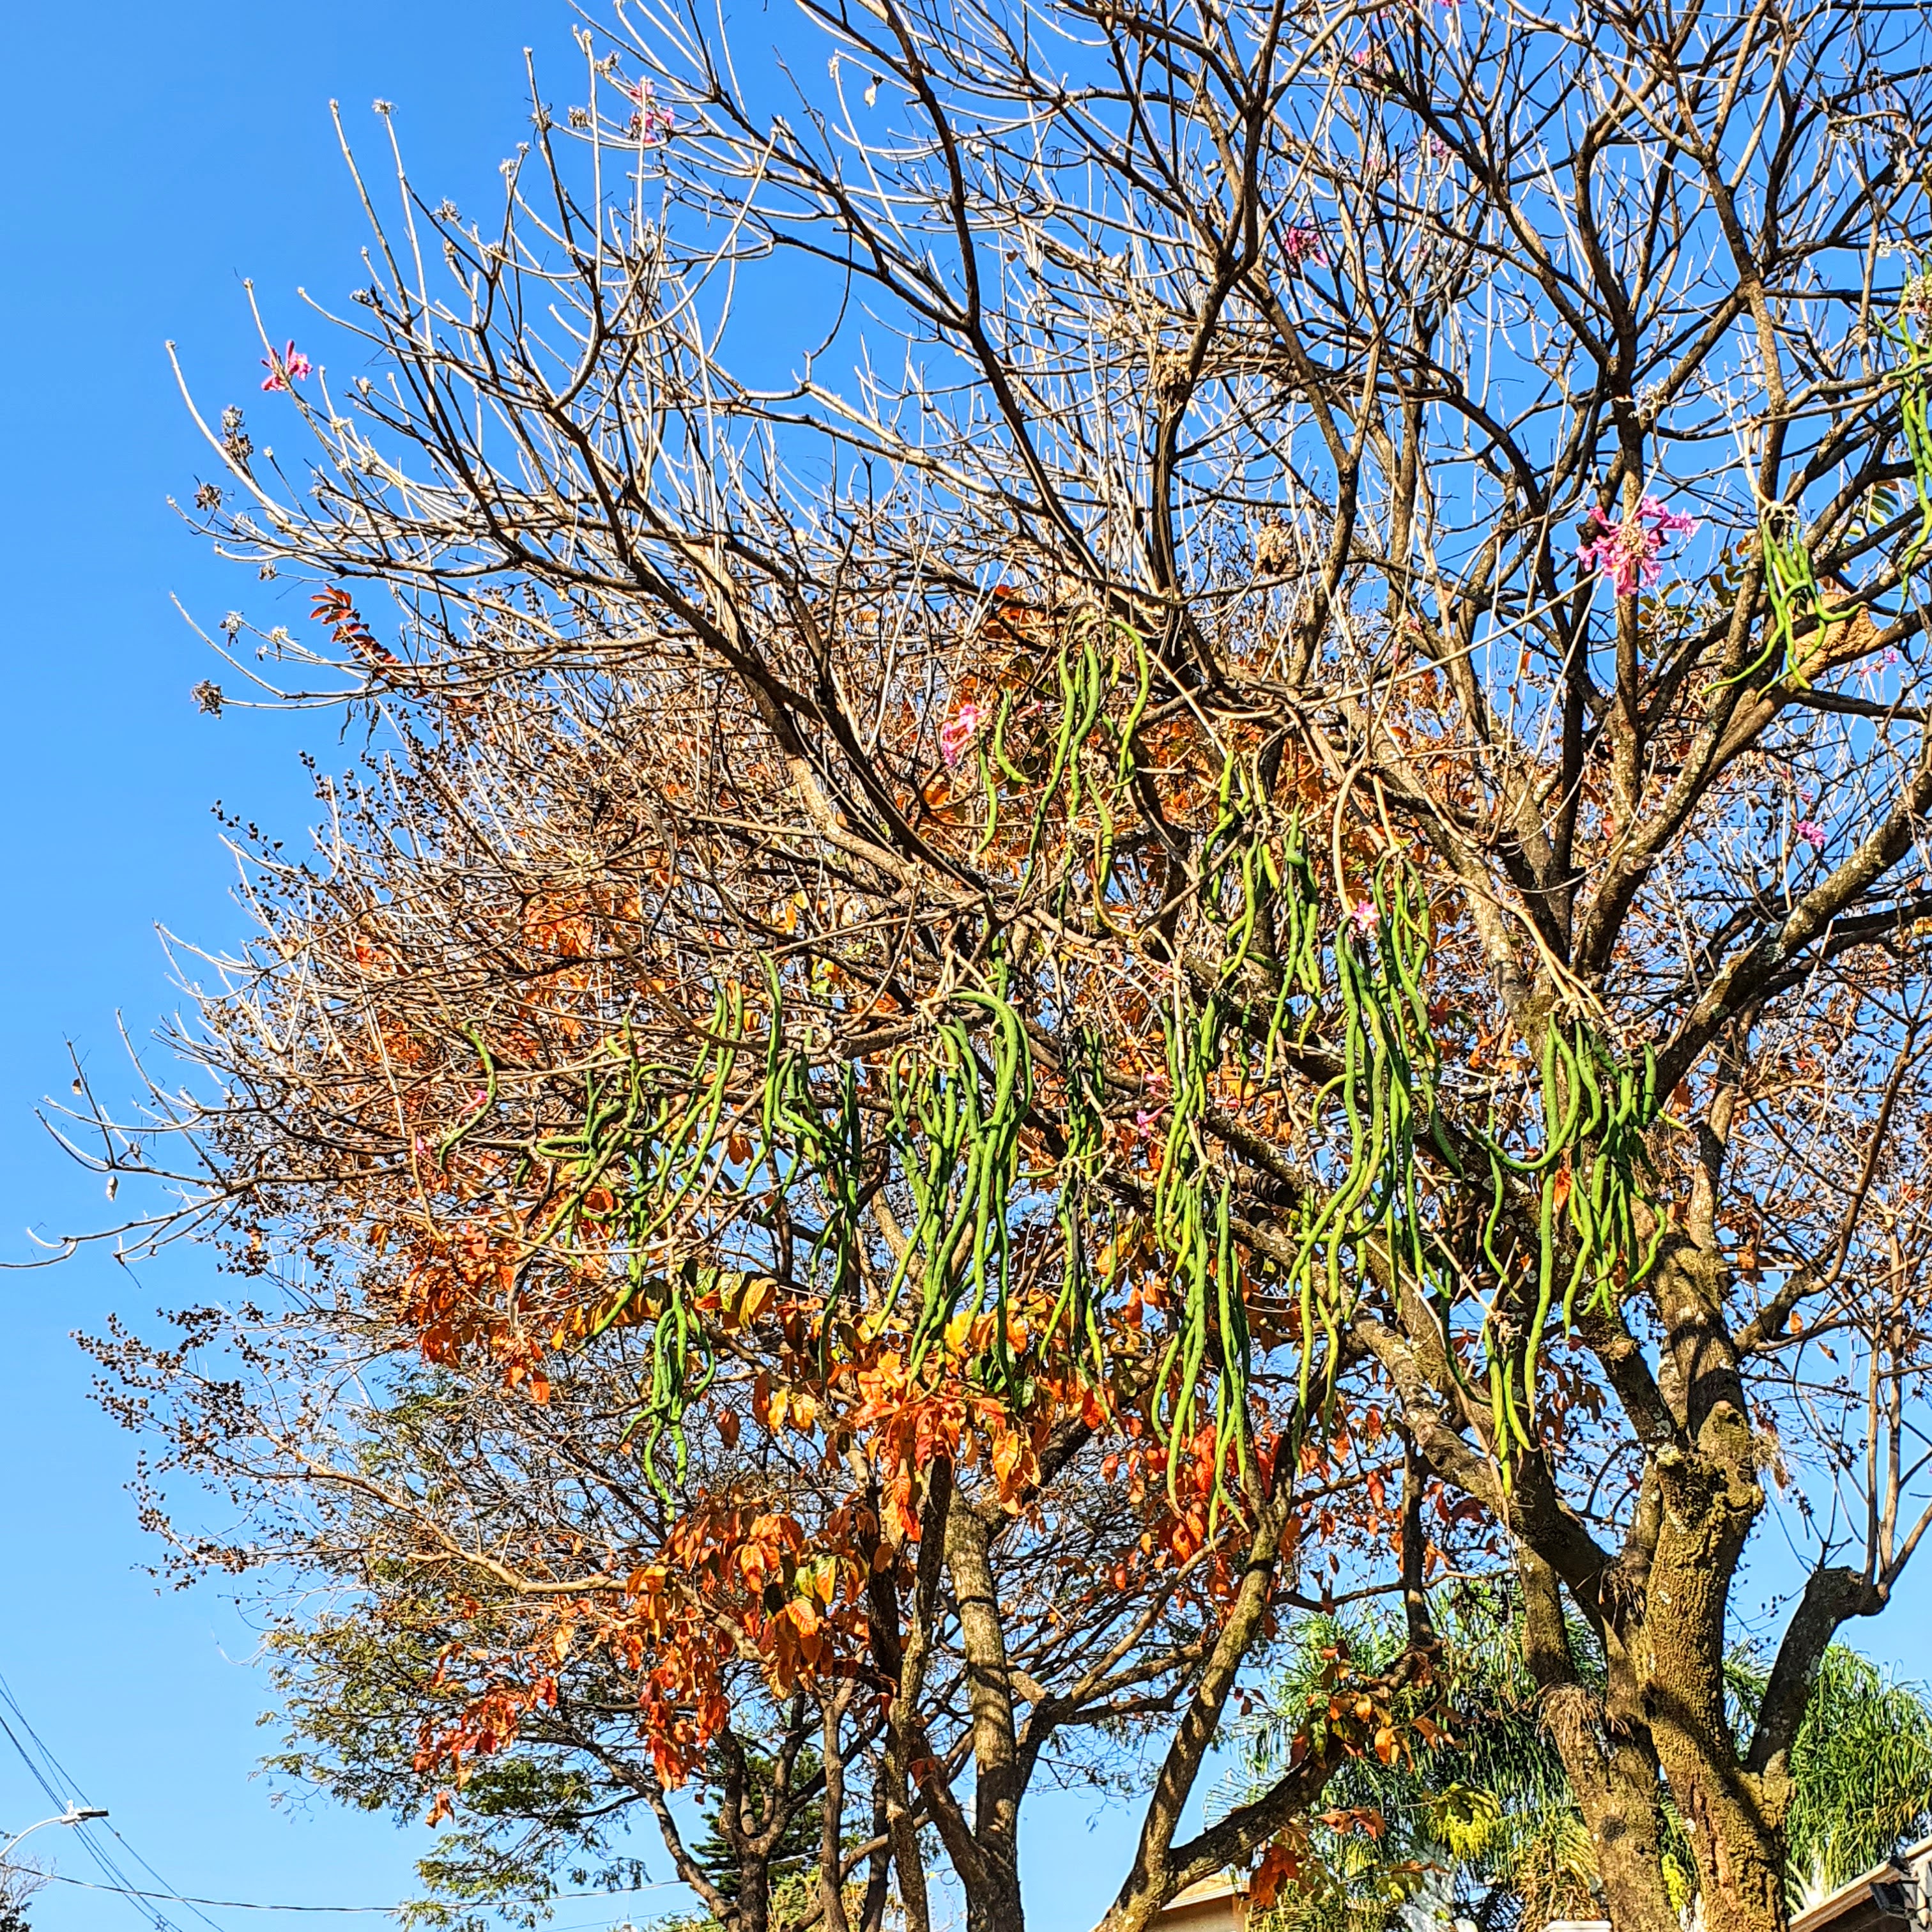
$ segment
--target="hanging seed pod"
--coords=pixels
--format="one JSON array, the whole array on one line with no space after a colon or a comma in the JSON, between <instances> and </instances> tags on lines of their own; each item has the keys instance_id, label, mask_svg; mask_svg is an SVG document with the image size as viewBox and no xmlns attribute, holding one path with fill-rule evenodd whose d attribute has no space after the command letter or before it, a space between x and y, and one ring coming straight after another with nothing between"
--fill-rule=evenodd
<instances>
[{"instance_id":1,"label":"hanging seed pod","mask_svg":"<svg viewBox=\"0 0 1932 1932\"><path fill-rule=\"evenodd\" d=\"M734 988L717 994L710 1025L692 1064L680 1078L670 1068L642 1065L631 1054L628 1029L593 1056L586 1070L580 1125L573 1132L534 1139L527 1159L553 1166L563 1179L557 1199L527 1239L532 1252L560 1243L571 1247L588 1220L597 1223L600 1258L620 1258L624 1279L584 1330L594 1337L624 1317L650 1316L650 1376L622 1439L643 1430L642 1456L647 1480L663 1493L656 1452L667 1433L673 1442L679 1474L686 1466L682 1417L715 1372L715 1357L694 1306L696 1263L678 1256L684 1229L711 1200L740 1191L743 1179L730 1173L728 1098L731 1072L744 1040L742 998ZM593 1197L604 1203L591 1215Z\"/></svg>"},{"instance_id":2,"label":"hanging seed pod","mask_svg":"<svg viewBox=\"0 0 1932 1932\"><path fill-rule=\"evenodd\" d=\"M1760 514L1759 530L1769 612L1762 648L1742 670L1713 683L1713 690L1790 671L1803 684L1803 669L1796 659L1799 630L1809 623L1818 634L1813 656L1822 653L1826 633L1856 615L1856 605L1829 605L1817 580L1793 506L1770 504ZM1920 524L1898 562L1901 579L1907 581L1932 543L1932 430L1928 424L1928 371L1932 371L1932 345L1921 344L1907 322L1884 324L1885 332L1900 352L1900 421L1921 513Z\"/></svg>"},{"instance_id":3,"label":"hanging seed pod","mask_svg":"<svg viewBox=\"0 0 1932 1932\"><path fill-rule=\"evenodd\" d=\"M1552 1019L1546 1029L1539 1070L1544 1144L1535 1156L1513 1156L1490 1136L1482 1137L1492 1170L1492 1196L1482 1237L1483 1251L1497 1279L1496 1300L1486 1311L1480 1337L1495 1407L1496 1450L1507 1480L1514 1451L1532 1450L1538 1362L1552 1310L1560 1305L1564 1334L1570 1331L1579 1297L1587 1286L1592 1304L1606 1312L1654 1266L1664 1232L1663 1216L1647 1204L1640 1174L1649 1166L1646 1136L1658 1113L1654 1057L1647 1047L1640 1061L1618 1063L1586 1018ZM1512 1175L1537 1183L1534 1311L1520 1333L1502 1319L1498 1302L1508 1289L1508 1273L1494 1246ZM1639 1233L1637 1209L1642 1203L1652 1228L1647 1240Z\"/></svg>"},{"instance_id":4,"label":"hanging seed pod","mask_svg":"<svg viewBox=\"0 0 1932 1932\"><path fill-rule=\"evenodd\" d=\"M1105 1285L1095 1281L1089 1257L1090 1228L1107 1213L1097 1181L1105 1160L1105 1040L1098 1028L1083 1028L1074 1030L1066 1069L1066 1150L1060 1164L1055 1216L1062 1238L1062 1282L1048 1324L1048 1334L1058 1336L1064 1328L1069 1353L1080 1372L1098 1384L1106 1378L1106 1353L1100 1321L1100 1299Z\"/></svg>"}]
</instances>

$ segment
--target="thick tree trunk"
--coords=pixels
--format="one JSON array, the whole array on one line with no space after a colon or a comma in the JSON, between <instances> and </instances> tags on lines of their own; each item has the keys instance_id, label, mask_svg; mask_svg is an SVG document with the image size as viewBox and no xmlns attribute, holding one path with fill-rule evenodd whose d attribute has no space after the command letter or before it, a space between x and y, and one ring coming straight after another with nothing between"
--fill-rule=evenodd
<instances>
[{"instance_id":1,"label":"thick tree trunk","mask_svg":"<svg viewBox=\"0 0 1932 1932\"><path fill-rule=\"evenodd\" d=\"M1602 1882L1604 1910L1616 1932L1682 1932L1664 1877L1658 1763L1642 1735L1618 1736L1597 1699L1578 1685L1552 1690L1546 1702L1546 1718L1577 1794Z\"/></svg>"},{"instance_id":2,"label":"thick tree trunk","mask_svg":"<svg viewBox=\"0 0 1932 1932\"><path fill-rule=\"evenodd\" d=\"M1730 1117L1715 1110L1703 1138L1705 1177L1694 1190L1686 1223L1696 1240L1669 1248L1657 1278L1658 1307L1666 1327L1664 1388L1681 1421L1679 1439L1654 1451L1651 1468L1657 1506L1634 1646L1650 1731L1696 1862L1707 1932L1786 1932L1783 1825L1788 1794L1781 1768L1769 1778L1751 1773L1741 1761L1724 1694L1729 1590L1765 1498L1736 1349L1724 1319L1726 1274L1712 1221L1716 1173Z\"/></svg>"},{"instance_id":3,"label":"thick tree trunk","mask_svg":"<svg viewBox=\"0 0 1932 1932\"><path fill-rule=\"evenodd\" d=\"M996 1582L991 1568L986 1526L964 1498L956 1498L946 1517L944 1557L953 1584L977 1773L974 1824L978 1869L962 1875L964 1880L967 1932L1024 1932L1018 1864L1019 1766L1012 1682Z\"/></svg>"},{"instance_id":4,"label":"thick tree trunk","mask_svg":"<svg viewBox=\"0 0 1932 1932\"><path fill-rule=\"evenodd\" d=\"M1526 1666L1542 1690L1542 1720L1563 1761L1589 1832L1607 1912L1615 1932L1682 1932L1670 1902L1662 1866L1663 1822L1658 1767L1640 1714L1636 1684L1625 1656L1613 1650L1606 1695L1600 1700L1580 1682L1570 1652L1559 1584L1550 1566L1527 1548L1519 1551L1518 1568L1524 1604L1523 1653Z\"/></svg>"},{"instance_id":5,"label":"thick tree trunk","mask_svg":"<svg viewBox=\"0 0 1932 1932\"><path fill-rule=\"evenodd\" d=\"M1752 1524L1763 1504L1747 1419L1730 1403L1719 1403L1705 1420L1696 1454L1666 1451L1658 1459L1664 1504L1638 1639L1648 1726L1697 1864L1705 1924L1709 1932L1786 1932L1783 1827L1789 1791L1783 1774L1754 1774L1742 1764L1724 1694L1728 1589Z\"/></svg>"},{"instance_id":6,"label":"thick tree trunk","mask_svg":"<svg viewBox=\"0 0 1932 1932\"><path fill-rule=\"evenodd\" d=\"M1706 1932L1786 1932L1783 1826L1789 1790L1782 1761L1762 1771L1743 1763L1724 1696L1729 1590L1764 1499L1736 1348L1724 1319L1726 1275L1712 1220L1724 1120L1704 1136L1705 1171L1687 1214L1688 1234L1667 1242L1654 1280L1656 1310L1665 1331L1654 1385L1630 1371L1630 1406L1648 1450L1642 1487L1622 1557L1592 1576L1569 1570L1569 1583L1602 1635L1609 1676L1599 1724L1573 1723L1564 1754L1594 1837L1607 1900L1617 1932L1658 1932L1659 1899L1667 1912L1655 1798L1658 1772L1667 1780L1694 1858ZM1640 1791L1651 1793L1648 1823L1637 1821ZM1556 1598L1553 1576L1544 1592L1546 1625Z\"/></svg>"},{"instance_id":7,"label":"thick tree trunk","mask_svg":"<svg viewBox=\"0 0 1932 1932\"><path fill-rule=\"evenodd\" d=\"M764 1859L755 1855L741 1855L739 1868L738 1923L734 1932L769 1932L770 1921L770 1882L769 1868Z\"/></svg>"}]
</instances>

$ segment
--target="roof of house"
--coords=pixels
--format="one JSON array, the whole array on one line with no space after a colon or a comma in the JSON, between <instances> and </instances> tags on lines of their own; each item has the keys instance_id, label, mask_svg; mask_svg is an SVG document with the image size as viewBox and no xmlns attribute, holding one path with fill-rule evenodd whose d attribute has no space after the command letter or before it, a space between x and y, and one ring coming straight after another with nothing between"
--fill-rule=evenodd
<instances>
[{"instance_id":1,"label":"roof of house","mask_svg":"<svg viewBox=\"0 0 1932 1932\"><path fill-rule=\"evenodd\" d=\"M1874 1888L1910 1879L1932 1856L1932 1839L1927 1839L1901 1852L1896 1857L1862 1874L1793 1918L1790 1932L1876 1932L1876 1928L1898 1924L1902 1915L1880 1900Z\"/></svg>"},{"instance_id":2,"label":"roof of house","mask_svg":"<svg viewBox=\"0 0 1932 1932\"><path fill-rule=\"evenodd\" d=\"M1181 1891L1169 1900L1163 1911L1214 1902L1225 1898L1245 1896L1249 1888L1246 1875L1223 1874L1201 1880Z\"/></svg>"}]
</instances>

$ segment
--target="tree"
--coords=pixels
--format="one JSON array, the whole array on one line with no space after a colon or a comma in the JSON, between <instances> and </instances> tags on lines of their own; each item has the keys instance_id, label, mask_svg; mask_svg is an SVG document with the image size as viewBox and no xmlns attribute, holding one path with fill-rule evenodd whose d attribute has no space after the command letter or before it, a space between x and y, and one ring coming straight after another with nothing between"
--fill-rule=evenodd
<instances>
[{"instance_id":1,"label":"tree","mask_svg":"<svg viewBox=\"0 0 1932 1932\"><path fill-rule=\"evenodd\" d=\"M1264 1925L1286 1932L1378 1932L1421 1914L1451 1923L1465 1920L1483 1932L1598 1915L1601 1906L1588 1832L1556 1745L1538 1717L1537 1692L1518 1655L1512 1606L1502 1588L1464 1586L1441 1616L1437 1712L1446 1726L1436 1742L1384 1766L1375 1760L1347 1768L1328 1788L1329 1810L1296 1846L1297 1882L1257 1902ZM1269 1777L1304 1723L1310 1696L1336 1649L1370 1658L1400 1639L1382 1618L1361 1616L1311 1619L1297 1630L1293 1649L1253 1714L1239 1727L1238 1761L1216 1796L1234 1802Z\"/></svg>"},{"instance_id":2,"label":"tree","mask_svg":"<svg viewBox=\"0 0 1932 1932\"><path fill-rule=\"evenodd\" d=\"M1409 1748L1391 1713L1432 1654L1429 1576L1500 1553L1522 1600L1521 1652L1580 1806L1618 1932L1673 1932L1660 1790L1667 1784L1712 1927L1780 1932L1794 1744L1834 1633L1882 1606L1924 1532L1929 758L1918 694L1932 479L1920 232L1926 50L1918 14L1849 5L1586 6L1558 22L1480 0L1412 8L808 4L830 76L772 108L697 14L632 6L583 40L581 98L560 118L542 97L486 222L403 189L346 323L346 386L264 333L272 404L314 453L294 470L225 410L196 502L221 548L311 592L318 632L228 627L230 662L274 694L341 701L388 735L371 770L322 782L322 844L307 864L247 839L261 944L219 969L178 1043L214 1084L118 1130L83 1096L108 1166L175 1173L187 1193L130 1232L208 1232L302 1288L292 1323L326 1350L488 1369L537 1403L610 1350L640 1376L622 1443L658 1502L620 1537L484 1552L409 1503L424 1558L480 1570L514 1608L465 1645L476 1694L422 1752L454 1778L550 1705L556 1661L589 1646L633 1673L663 1783L696 1773L739 1709L806 1694L826 1780L824 1916L844 1932L836 1849L867 1780L909 1918L925 1927L919 1832L938 1834L979 1932L1017 1928L1019 1801L1056 1739L1087 1733L1154 1750L1140 1843L1108 1927L1138 1932L1174 1889L1298 1829L1339 1765ZM1386 1678L1334 1682L1302 1754L1265 1796L1183 1843L1179 1822L1222 1713L1321 1563L1330 1590L1401 1592L1406 1646ZM1732 1585L1767 1513L1781 1513L1807 1569L1750 1723L1726 1719ZM749 290L782 307L790 354L730 353Z\"/></svg>"},{"instance_id":3,"label":"tree","mask_svg":"<svg viewBox=\"0 0 1932 1932\"><path fill-rule=\"evenodd\" d=\"M1371 1756L1346 1766L1328 1788L1329 1818L1308 1834L1303 1884L1272 1910L1269 1924L1380 1931L1416 1906L1438 1905L1444 1918L1468 1921L1482 1931L1597 1916L1601 1888L1583 1817L1555 1742L1538 1718L1536 1687L1514 1652L1510 1606L1481 1590L1468 1592L1442 1621L1438 1708L1450 1727L1443 1740L1384 1766ZM1932 1707L1917 1686L1890 1681L1868 1660L1836 1643L1826 1651L1816 1688L1792 1751L1792 1799L1786 1816L1787 1905L1796 1913L1890 1858L1932 1826ZM1242 1727L1245 1770L1227 1780L1230 1797L1266 1786L1299 1730L1326 1654L1339 1644L1370 1664L1400 1646L1400 1633L1371 1618L1318 1618L1299 1629L1294 1654L1256 1715ZM1666 1792L1666 1870L1681 1916L1696 1911L1695 1864ZM1740 1715L1761 1708L1768 1672L1753 1652L1742 1648L1730 1660L1730 1706ZM1586 1626L1574 1627L1570 1642L1598 1687L1604 1676Z\"/></svg>"},{"instance_id":4,"label":"tree","mask_svg":"<svg viewBox=\"0 0 1932 1932\"><path fill-rule=\"evenodd\" d=\"M45 1874L32 1864L16 1861L0 1863L0 1932L31 1932L26 1907L29 1900L46 1883Z\"/></svg>"},{"instance_id":5,"label":"tree","mask_svg":"<svg viewBox=\"0 0 1932 1932\"><path fill-rule=\"evenodd\" d=\"M1792 1798L1786 1820L1792 1909L1809 1906L1924 1836L1932 1825L1932 1707L1921 1686L1891 1681L1868 1660L1840 1643L1828 1647L1792 1751ZM1747 1652L1736 1672L1744 1696L1760 1704L1766 1674L1756 1658Z\"/></svg>"},{"instance_id":6,"label":"tree","mask_svg":"<svg viewBox=\"0 0 1932 1932\"><path fill-rule=\"evenodd\" d=\"M799 1876L816 1883L826 1781L814 1744L820 1714L802 1688L773 1700L760 1672L727 1662L720 1674L730 1712L690 1768L712 1791L709 1834L696 1840L671 1804L678 1740L649 1733L650 1691L622 1649L568 1644L544 1655L542 1696L506 1711L496 1665L550 1636L554 1625L527 1604L514 1565L595 1546L608 1564L663 1536L661 1508L616 1440L635 1390L635 1360L617 1349L574 1366L539 1406L488 1371L472 1378L455 1366L387 1367L377 1355L359 1364L364 1402L302 1406L240 1400L237 1382L208 1379L124 1340L112 1364L130 1403L164 1391L172 1407L181 1460L224 1484L248 1514L248 1547L193 1545L179 1552L187 1567L272 1564L304 1576L302 1594L269 1625L266 1645L288 1729L271 1772L362 1809L448 1818L450 1827L421 1868L430 1895L411 1909L424 1922L477 1925L500 1910L532 1925L564 1885L627 1892L646 1881L646 1869L621 1830L633 1812L655 1818L680 1874L719 1921L746 1932L812 1925L818 1915L798 1909ZM335 1382L340 1374L286 1321L257 1321L251 1310L246 1372L262 1394ZM844 1834L836 1848L840 1881L876 1860L877 1845ZM883 1898L868 1901L856 1922L876 1928ZM802 1514L810 1496L800 1483L790 1500Z\"/></svg>"}]
</instances>

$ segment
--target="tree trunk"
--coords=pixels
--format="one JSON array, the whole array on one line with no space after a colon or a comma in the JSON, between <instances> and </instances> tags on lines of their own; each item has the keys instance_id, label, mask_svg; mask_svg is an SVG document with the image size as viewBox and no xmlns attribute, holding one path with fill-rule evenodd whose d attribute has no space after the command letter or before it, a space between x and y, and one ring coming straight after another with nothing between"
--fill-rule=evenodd
<instances>
[{"instance_id":1,"label":"tree trunk","mask_svg":"<svg viewBox=\"0 0 1932 1932\"><path fill-rule=\"evenodd\" d=\"M992 1569L986 1526L965 1498L956 1498L946 1520L945 1558L953 1585L976 1772L974 1835L980 1856L978 1872L964 1874L967 1932L1024 1932L1017 1851L1019 1802L1019 1769L1012 1689L997 1586Z\"/></svg>"},{"instance_id":2,"label":"tree trunk","mask_svg":"<svg viewBox=\"0 0 1932 1932\"><path fill-rule=\"evenodd\" d=\"M769 1868L763 1857L755 1854L740 1854L739 1866L738 1918L734 1932L769 1932L770 1921L770 1886Z\"/></svg>"},{"instance_id":3,"label":"tree trunk","mask_svg":"<svg viewBox=\"0 0 1932 1932\"><path fill-rule=\"evenodd\" d=\"M1754 1514L1720 1492L1700 1520L1678 1521L1667 1526L1653 1567L1642 1630L1646 1705L1659 1762L1670 1786L1696 1865L1708 1932L1787 1932L1783 1828L1789 1781L1782 1774L1754 1774L1741 1765L1724 1696L1724 1600L1735 1556L1728 1546L1743 1540L1736 1518Z\"/></svg>"},{"instance_id":4,"label":"tree trunk","mask_svg":"<svg viewBox=\"0 0 1932 1932\"><path fill-rule=\"evenodd\" d=\"M823 1766L824 1784L820 1852L820 1898L825 1932L850 1932L844 1895L843 1850L845 1787L844 1758L840 1726L848 1694L843 1691L825 1700L823 1709Z\"/></svg>"},{"instance_id":5,"label":"tree trunk","mask_svg":"<svg viewBox=\"0 0 1932 1932\"><path fill-rule=\"evenodd\" d=\"M1658 1766L1639 1713L1636 1685L1627 1658L1613 1646L1606 1694L1601 1700L1580 1681L1570 1652L1560 1587L1551 1568L1526 1547L1517 1556L1524 1604L1523 1650L1525 1665L1542 1690L1541 1718L1563 1760L1591 1838L1606 1910L1615 1932L1682 1932L1664 1879L1662 1862L1663 1826Z\"/></svg>"},{"instance_id":6,"label":"tree trunk","mask_svg":"<svg viewBox=\"0 0 1932 1932\"><path fill-rule=\"evenodd\" d=\"M1724 1691L1729 1589L1752 1526L1764 1504L1749 1420L1734 1400L1718 1400L1700 1419L1693 1450L1666 1448L1656 1457L1662 1504L1636 1641L1648 1725L1696 1863L1708 1932L1786 1932L1783 1826L1789 1791L1785 1777L1753 1774L1741 1762Z\"/></svg>"}]
</instances>

